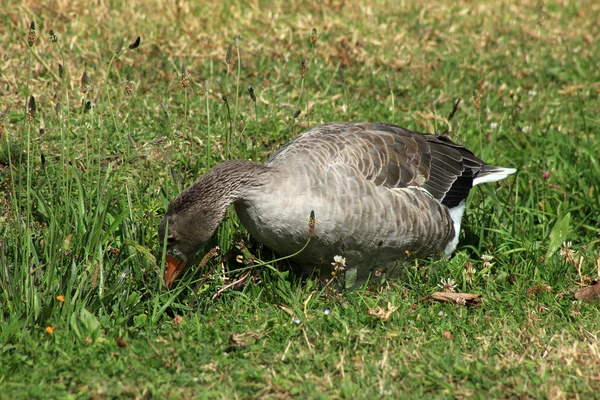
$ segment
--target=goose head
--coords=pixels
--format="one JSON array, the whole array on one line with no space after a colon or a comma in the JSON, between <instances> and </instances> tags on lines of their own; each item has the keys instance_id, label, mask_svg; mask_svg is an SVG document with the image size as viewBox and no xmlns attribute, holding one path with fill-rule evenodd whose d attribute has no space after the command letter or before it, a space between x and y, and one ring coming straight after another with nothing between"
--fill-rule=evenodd
<instances>
[{"instance_id":1,"label":"goose head","mask_svg":"<svg viewBox=\"0 0 600 400\"><path fill-rule=\"evenodd\" d=\"M256 185L260 174L251 172L255 170L261 170L265 168L248 161L230 161L218 165L201 177L191 186L178 195L168 206L167 212L161 221L158 229L159 247L166 243L165 283L168 288L184 271L188 262L204 245L212 236L224 218L227 208L235 201L243 198L249 188Z\"/></svg>"},{"instance_id":2,"label":"goose head","mask_svg":"<svg viewBox=\"0 0 600 400\"><path fill-rule=\"evenodd\" d=\"M169 207L169 210L162 220L159 226L159 243L161 246L166 242L166 252L165 283L167 287L183 273L188 262L203 246L212 236L221 221L218 211L210 206L214 204L207 202L198 202L188 210L179 210L175 207Z\"/></svg>"}]
</instances>

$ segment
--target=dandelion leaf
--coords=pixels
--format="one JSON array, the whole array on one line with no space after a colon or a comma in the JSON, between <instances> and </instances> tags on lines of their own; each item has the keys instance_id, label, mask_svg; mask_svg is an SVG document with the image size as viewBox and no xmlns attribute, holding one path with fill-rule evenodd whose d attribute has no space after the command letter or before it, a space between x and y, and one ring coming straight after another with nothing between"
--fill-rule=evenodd
<instances>
[{"instance_id":1,"label":"dandelion leaf","mask_svg":"<svg viewBox=\"0 0 600 400\"><path fill-rule=\"evenodd\" d=\"M550 241L546 257L548 259L558 250L562 243L566 241L568 236L569 231L571 227L571 214L567 213L564 217L557 221L549 235Z\"/></svg>"}]
</instances>

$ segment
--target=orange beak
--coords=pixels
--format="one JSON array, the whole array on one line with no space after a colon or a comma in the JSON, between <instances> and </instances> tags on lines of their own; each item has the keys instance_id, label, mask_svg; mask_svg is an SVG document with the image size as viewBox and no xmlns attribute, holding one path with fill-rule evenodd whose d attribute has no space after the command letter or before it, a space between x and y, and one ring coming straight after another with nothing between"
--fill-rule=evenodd
<instances>
[{"instance_id":1,"label":"orange beak","mask_svg":"<svg viewBox=\"0 0 600 400\"><path fill-rule=\"evenodd\" d=\"M182 261L171 256L167 255L165 261L166 261L165 272L165 286L168 288L174 280L175 280L181 275L185 268L185 262Z\"/></svg>"}]
</instances>

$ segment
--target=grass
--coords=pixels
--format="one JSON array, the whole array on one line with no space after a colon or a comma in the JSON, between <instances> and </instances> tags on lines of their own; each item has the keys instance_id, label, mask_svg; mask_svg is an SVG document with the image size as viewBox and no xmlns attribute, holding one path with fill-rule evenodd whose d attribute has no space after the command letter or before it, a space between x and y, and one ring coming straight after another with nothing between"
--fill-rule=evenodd
<instances>
[{"instance_id":1,"label":"grass","mask_svg":"<svg viewBox=\"0 0 600 400\"><path fill-rule=\"evenodd\" d=\"M592 39L599 36L597 2L480 2L437 3L380 1L371 4L299 1L284 2L207 2L203 4L143 2L107 5L70 2L50 9L39 3L13 3L1 17L2 36L0 181L0 398L287 398L294 397L371 398L595 398L600 370L600 315L597 305L574 301L573 292L598 277L600 235L599 50ZM473 191L457 254L447 262L424 260L407 267L407 278L384 289L366 288L338 295L308 279L301 283L281 264L253 269L243 288L221 290L240 275L234 256L218 266L219 256L208 261L209 276L192 267L171 291L161 284L162 245L157 241L157 225L169 201L207 169L226 158L264 160L277 148L308 127L332 120L391 121L422 132L444 131L457 97L463 99L447 133L494 165L519 168L517 176ZM231 212L214 239L224 252L238 249L242 237L252 254L268 261L272 256L249 238ZM459 290L483 295L479 306L459 307L428 300L442 279L453 279ZM243 37L233 69L225 63L226 49L238 33ZM132 45L140 35L140 47L114 52L121 40ZM32 20L38 37L30 48L26 40ZM179 65L185 65L190 87L182 89ZM305 58L309 69L301 82L298 68ZM31 95L36 101L35 115L27 115ZM60 35L54 44L46 35L51 29ZM495 257L486 264L480 257L485 254ZM256 102L247 93L253 86Z\"/></svg>"}]
</instances>

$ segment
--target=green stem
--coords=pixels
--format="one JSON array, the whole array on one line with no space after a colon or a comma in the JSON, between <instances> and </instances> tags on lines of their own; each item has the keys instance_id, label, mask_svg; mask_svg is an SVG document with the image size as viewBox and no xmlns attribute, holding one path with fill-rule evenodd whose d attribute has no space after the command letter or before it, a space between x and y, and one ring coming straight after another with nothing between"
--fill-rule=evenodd
<instances>
[{"instance_id":1,"label":"green stem","mask_svg":"<svg viewBox=\"0 0 600 400\"><path fill-rule=\"evenodd\" d=\"M115 59L117 59L119 55L119 53L114 53L110 61L108 66L107 71L105 86L105 91L107 98L108 106L111 116L112 119L115 132L116 133L118 129L117 128L116 120L112 106L111 99L108 86L108 81L111 68L113 63Z\"/></svg>"},{"instance_id":2,"label":"green stem","mask_svg":"<svg viewBox=\"0 0 600 400\"><path fill-rule=\"evenodd\" d=\"M207 166L210 166L211 155L212 151L211 147L212 143L211 132L210 115L209 98L208 87L206 87L206 94L205 92L206 102L207 124L207 143L206 150L207 148L206 158L207 156L206 162Z\"/></svg>"},{"instance_id":3,"label":"green stem","mask_svg":"<svg viewBox=\"0 0 600 400\"><path fill-rule=\"evenodd\" d=\"M236 92L236 101L234 118L237 122L238 114L239 92L240 79L241 69L241 59L240 54L239 47L236 46L237 55L238 69L237 73Z\"/></svg>"},{"instance_id":4,"label":"green stem","mask_svg":"<svg viewBox=\"0 0 600 400\"><path fill-rule=\"evenodd\" d=\"M33 46L29 46L28 43L26 46L30 52L36 59L37 61L41 63L52 76L58 81L60 81L60 77L56 74L56 72L52 70L44 60L33 50Z\"/></svg>"}]
</instances>

